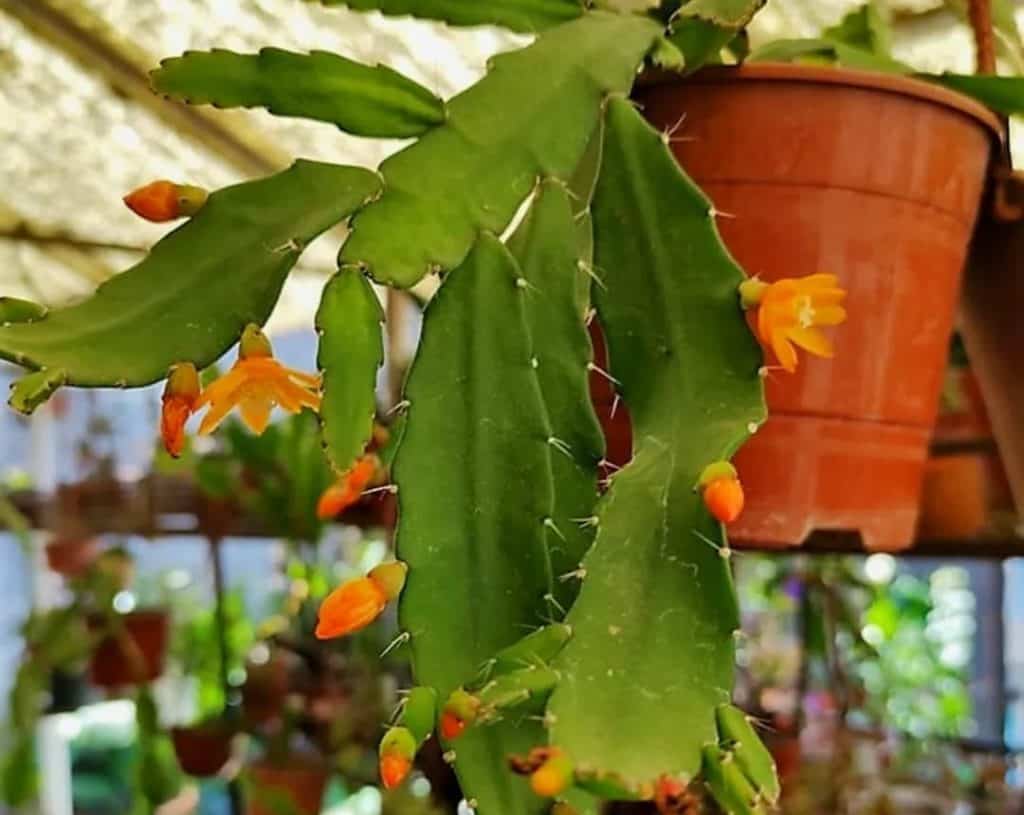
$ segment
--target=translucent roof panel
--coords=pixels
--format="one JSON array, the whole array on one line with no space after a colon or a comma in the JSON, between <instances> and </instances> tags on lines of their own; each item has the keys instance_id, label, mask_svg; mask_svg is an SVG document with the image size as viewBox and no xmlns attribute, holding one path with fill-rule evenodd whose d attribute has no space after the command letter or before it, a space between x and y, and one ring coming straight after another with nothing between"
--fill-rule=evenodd
<instances>
[{"instance_id":1,"label":"translucent roof panel","mask_svg":"<svg viewBox=\"0 0 1024 815\"><path fill-rule=\"evenodd\" d=\"M203 137L170 125L147 105L114 91L92 63L81 64L17 20L11 11L0 11L0 137L5 148L0 176L0 292L58 304L82 296L101 280L135 262L168 228L139 221L119 201L126 191L155 178L168 177L215 188L241 180L247 174ZM404 18L387 18L301 0L32 0L58 14L74 16L93 37L129 51L140 68L154 67L160 59L190 49L227 48L247 53L269 45L300 51L321 49L392 67L448 98L481 77L492 54L525 44L528 38L487 27L460 29ZM889 5L896 15L895 55L922 69L970 71L974 59L970 31L936 0L893 0ZM326 124L275 118L262 111L227 113L276 151L274 163L298 156L373 167L402 144L351 137ZM859 4L859 0L772 0L756 19L750 34L755 45L772 38L814 35ZM287 325L307 323L314 311L322 279L333 267L338 233L313 245L301 261L301 278L288 286L282 307ZM26 241L24 232L66 236L71 243ZM119 246L136 251L115 251L95 244ZM31 8L32 2L20 2L8 8Z\"/></svg>"},{"instance_id":2,"label":"translucent roof panel","mask_svg":"<svg viewBox=\"0 0 1024 815\"><path fill-rule=\"evenodd\" d=\"M224 48L240 52L254 52L267 45L302 52L322 50L338 53L364 63L388 65L447 98L469 86L484 73L488 58L528 40L493 28L453 29L442 25L405 18L386 18L376 13L360 13L293 0L82 0L82 4L120 31L130 33L133 42L156 59L177 55L183 51ZM327 124L275 117L261 110L249 114L251 120L293 155L374 167L401 143L352 137Z\"/></svg>"}]
</instances>

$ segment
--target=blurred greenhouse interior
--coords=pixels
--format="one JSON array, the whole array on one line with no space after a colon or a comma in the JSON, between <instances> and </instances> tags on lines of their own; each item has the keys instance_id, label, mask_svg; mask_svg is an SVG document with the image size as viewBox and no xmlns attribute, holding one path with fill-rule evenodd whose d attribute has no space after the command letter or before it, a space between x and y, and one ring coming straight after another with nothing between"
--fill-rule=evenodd
<instances>
[{"instance_id":1,"label":"blurred greenhouse interior","mask_svg":"<svg viewBox=\"0 0 1024 815\"><path fill-rule=\"evenodd\" d=\"M318 606L330 591L392 559L396 512L387 451L401 439L402 388L423 327L422 309L439 285L433 275L404 290L375 286L387 321L376 389L377 424L371 445L378 466L353 505L336 517L317 517L317 502L335 480L311 414L276 411L267 432L257 436L232 416L213 435L192 435L178 459L159 444L163 383L137 388L63 388L30 416L0 410L0 585L7 600L0 608L0 812L81 815L136 813L403 815L473 811L449 765L460 748L427 739L406 782L386 791L378 778L378 743L412 680L408 629L393 606L352 637L327 641L314 637ZM1024 534L1010 489L1020 468L999 436L1006 420L990 421L969 357L957 335L951 340L914 545L901 551L868 551L840 529L788 550L756 543L729 550L740 610L734 700L757 724L782 779L781 813L1024 813ZM535 35L486 25L462 27L302 0L0 0L0 294L57 309L83 301L102 283L140 262L169 229L136 217L121 198L155 179L172 179L212 190L282 171L298 157L374 169L413 140L354 136L326 122L274 116L266 111L183 104L152 92L148 73L169 55L216 48L252 53L263 47L334 52L368 65L385 64L447 101L481 80L494 55L527 47ZM973 74L976 54L965 1L875 0L891 31L891 56L921 72ZM318 370L317 307L348 229L342 224L327 230L298 261L266 325L276 360L301 372ZM864 5L858 0L768 0L746 30L751 51L775 40L815 37ZM160 651L151 681L138 683L97 621L110 615L151 622ZM996 2L999 66L1006 74L1024 73L1024 44L1006 35L1008 18L1024 26L1024 3ZM312 773L298 784L313 804L277 797L275 774L283 765ZM709 799L661 813L768 812L767 800L745 811ZM434 477L438 512L454 511L445 474ZM1008 155L1024 156L1024 133L1009 119ZM0 383L5 394L23 372L0 360ZM682 120L666 140L687 141L693 122ZM574 804L532 812L597 813ZM637 801L604 812L654 812ZM224 373L236 362L233 349L214 366ZM602 741L626 738L603 724ZM150 661L145 642L131 658Z\"/></svg>"}]
</instances>

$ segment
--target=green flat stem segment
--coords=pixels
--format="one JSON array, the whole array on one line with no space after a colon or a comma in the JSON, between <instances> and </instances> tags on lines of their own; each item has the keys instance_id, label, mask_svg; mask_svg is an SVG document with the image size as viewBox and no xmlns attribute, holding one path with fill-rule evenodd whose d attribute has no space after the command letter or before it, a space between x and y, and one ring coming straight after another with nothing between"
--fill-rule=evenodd
<instances>
[{"instance_id":1,"label":"green flat stem segment","mask_svg":"<svg viewBox=\"0 0 1024 815\"><path fill-rule=\"evenodd\" d=\"M474 676L480 666L542 624L550 576L543 522L552 500L546 415L531 356L520 270L508 250L494 237L484 233L463 265L451 272L425 312L422 340L407 383L408 418L394 468L400 511L396 555L410 566L399 609L400 626L411 635L413 671L417 683L433 687L441 700ZM450 747L456 752L456 770L467 798L476 798L480 815L524 815L544 812L544 803L530 792L527 782L506 770L506 756L525 752L544 741L544 732L537 720L509 718L490 727L470 728Z\"/></svg>"},{"instance_id":2,"label":"green flat stem segment","mask_svg":"<svg viewBox=\"0 0 1024 815\"><path fill-rule=\"evenodd\" d=\"M323 396L320 413L324 444L330 460L337 472L346 472L364 451L372 435L376 406L375 391L378 371L383 361L382 323L384 318L380 304L369 280L356 269L343 269L333 277L325 287L316 319L316 324L320 339L317 361L323 376Z\"/></svg>"},{"instance_id":3,"label":"green flat stem segment","mask_svg":"<svg viewBox=\"0 0 1024 815\"><path fill-rule=\"evenodd\" d=\"M219 108L265 108L274 115L305 118L330 123L349 133L367 137L400 138L414 137L445 121L444 102L427 89L386 66L368 66L335 54L321 51L304 54L268 47L255 54L242 54L220 49L204 52L190 51L181 56L163 60L160 67L151 73L151 84L157 93L192 104L211 104Z\"/></svg>"},{"instance_id":4,"label":"green flat stem segment","mask_svg":"<svg viewBox=\"0 0 1024 815\"><path fill-rule=\"evenodd\" d=\"M0 326L0 356L30 369L64 369L67 384L92 387L146 385L164 378L171 364L190 360L200 369L214 362L237 341L247 323L264 324L276 302L285 279L309 241L341 221L377 194L381 185L377 176L367 170L300 160L281 173L214 192L198 214L163 238L143 261L100 286L92 297L77 305L51 311L37 321Z\"/></svg>"},{"instance_id":5,"label":"green flat stem segment","mask_svg":"<svg viewBox=\"0 0 1024 815\"><path fill-rule=\"evenodd\" d=\"M496 56L486 77L448 103L448 120L381 165L386 192L353 221L353 232L341 250L340 262L364 267L377 282L405 288L413 285L430 271L452 269L463 261L482 229L501 234L540 177L569 179L583 156L608 94L626 94L633 84L637 68L662 31L657 22L637 16L593 12L545 32L528 48Z\"/></svg>"},{"instance_id":6,"label":"green flat stem segment","mask_svg":"<svg viewBox=\"0 0 1024 815\"><path fill-rule=\"evenodd\" d=\"M777 803L781 790L773 758L754 729L745 713L733 705L721 705L716 712L716 718L720 739L725 742L736 763L758 793L771 804Z\"/></svg>"},{"instance_id":7,"label":"green flat stem segment","mask_svg":"<svg viewBox=\"0 0 1024 815\"><path fill-rule=\"evenodd\" d=\"M437 712L437 696L435 691L431 688L420 686L411 689L405 701L398 724L407 728L413 735L418 745L422 744L434 730Z\"/></svg>"},{"instance_id":8,"label":"green flat stem segment","mask_svg":"<svg viewBox=\"0 0 1024 815\"><path fill-rule=\"evenodd\" d=\"M495 25L526 33L534 33L580 16L585 8L579 0L462 0L318 0L324 6L341 6L360 11L379 11L385 15L400 16L412 16L423 19L437 20L456 26Z\"/></svg>"},{"instance_id":9,"label":"green flat stem segment","mask_svg":"<svg viewBox=\"0 0 1024 815\"><path fill-rule=\"evenodd\" d=\"M571 637L571 629L564 624L555 623L532 632L516 643L496 653L493 663L488 664L489 672L494 676L529 667L545 665L555 658Z\"/></svg>"},{"instance_id":10,"label":"green flat stem segment","mask_svg":"<svg viewBox=\"0 0 1024 815\"><path fill-rule=\"evenodd\" d=\"M721 527L710 517L694 488L702 468L715 460L728 459L748 436L748 425L763 421L765 410L759 376L760 353L739 307L737 287L745 276L719 241L710 203L680 169L657 133L625 99L609 102L602 168L594 198L595 265L603 280L594 293L609 349L609 363L633 418L634 459L616 475L598 507L599 535L584 561L586 574L579 598L566 619L575 634L554 663L562 678L551 698L552 742L564 748L578 765L617 771L630 787L654 781L660 774L695 776L700 769L702 745L717 741L715 707L729 700L733 681L734 635L739 619Z\"/></svg>"},{"instance_id":11,"label":"green flat stem segment","mask_svg":"<svg viewBox=\"0 0 1024 815\"><path fill-rule=\"evenodd\" d=\"M586 520L593 516L597 498L597 464L604 456L604 437L590 398L587 367L594 357L584 318L589 305L588 286L579 284L581 279L590 281L575 241L577 227L568 190L560 182L546 181L539 186L529 213L508 243L528 284L525 291L526 311L536 368L551 431L551 466L555 487L555 499L549 515L552 521L546 531L554 578L552 616L562 617L578 593L579 579L574 576L594 538L594 527Z\"/></svg>"}]
</instances>

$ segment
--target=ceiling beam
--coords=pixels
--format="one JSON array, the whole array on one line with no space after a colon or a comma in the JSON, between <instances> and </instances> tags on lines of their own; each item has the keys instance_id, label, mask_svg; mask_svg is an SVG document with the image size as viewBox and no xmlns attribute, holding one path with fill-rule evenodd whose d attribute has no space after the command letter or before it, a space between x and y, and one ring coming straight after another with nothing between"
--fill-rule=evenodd
<instances>
[{"instance_id":1,"label":"ceiling beam","mask_svg":"<svg viewBox=\"0 0 1024 815\"><path fill-rule=\"evenodd\" d=\"M121 35L101 18L74 0L0 0L0 9L17 19L37 36L58 48L88 71L101 77L120 94L154 114L179 133L215 151L247 176L261 176L282 169L290 163L290 156L246 121L244 114L216 110L169 101L155 94L149 84L149 71L156 66L158 60Z\"/></svg>"}]
</instances>

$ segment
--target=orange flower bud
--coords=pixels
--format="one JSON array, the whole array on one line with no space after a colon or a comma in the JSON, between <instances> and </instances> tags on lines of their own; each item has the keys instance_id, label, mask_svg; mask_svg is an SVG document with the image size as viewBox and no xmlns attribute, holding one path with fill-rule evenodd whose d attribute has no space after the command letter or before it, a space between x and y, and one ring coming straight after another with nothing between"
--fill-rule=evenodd
<instances>
[{"instance_id":1,"label":"orange flower bud","mask_svg":"<svg viewBox=\"0 0 1024 815\"><path fill-rule=\"evenodd\" d=\"M380 565L370 572L368 576L347 581L328 595L321 604L315 636L321 640L343 636L364 628L377 618L390 600L398 596L404 583L406 568L405 564L397 561Z\"/></svg>"},{"instance_id":2,"label":"orange flower bud","mask_svg":"<svg viewBox=\"0 0 1024 815\"><path fill-rule=\"evenodd\" d=\"M575 771L572 763L559 748L551 747L550 752L550 757L536 770L530 775L530 785L535 794L542 797L553 797L559 795L573 784Z\"/></svg>"},{"instance_id":3,"label":"orange flower bud","mask_svg":"<svg viewBox=\"0 0 1024 815\"><path fill-rule=\"evenodd\" d=\"M158 180L134 190L123 198L124 203L135 213L146 220L159 223L193 215L206 203L207 192L199 187L188 185L181 185L165 180Z\"/></svg>"},{"instance_id":4,"label":"orange flower bud","mask_svg":"<svg viewBox=\"0 0 1024 815\"><path fill-rule=\"evenodd\" d=\"M336 517L358 501L378 470L379 461L375 455L367 454L359 459L337 482L326 489L320 497L317 506L317 515L320 520L326 520Z\"/></svg>"},{"instance_id":5,"label":"orange flower bud","mask_svg":"<svg viewBox=\"0 0 1024 815\"><path fill-rule=\"evenodd\" d=\"M200 393L198 373L194 365L186 362L173 365L170 370L162 398L161 424L160 429L164 447L171 456L176 458L180 455L184 445L184 428L187 421L196 408Z\"/></svg>"},{"instance_id":6,"label":"orange flower bud","mask_svg":"<svg viewBox=\"0 0 1024 815\"><path fill-rule=\"evenodd\" d=\"M476 720L481 704L478 698L460 688L453 691L443 707L440 722L440 731L443 738L450 741L457 739L463 732L467 726L472 724Z\"/></svg>"},{"instance_id":7,"label":"orange flower bud","mask_svg":"<svg viewBox=\"0 0 1024 815\"><path fill-rule=\"evenodd\" d=\"M744 505L744 494L735 469L728 461L717 461L706 467L699 478L698 487L702 492L704 503L709 511L719 522L727 524L736 520L741 513Z\"/></svg>"},{"instance_id":8,"label":"orange flower bud","mask_svg":"<svg viewBox=\"0 0 1024 815\"><path fill-rule=\"evenodd\" d=\"M392 789L399 785L410 772L417 747L415 739L412 734L406 727L391 727L381 741L379 749L379 766L380 776L385 789Z\"/></svg>"},{"instance_id":9,"label":"orange flower bud","mask_svg":"<svg viewBox=\"0 0 1024 815\"><path fill-rule=\"evenodd\" d=\"M722 523L729 524L735 521L742 512L744 505L744 492L739 480L734 478L723 478L711 482L704 490L703 496L705 504L712 516Z\"/></svg>"}]
</instances>

